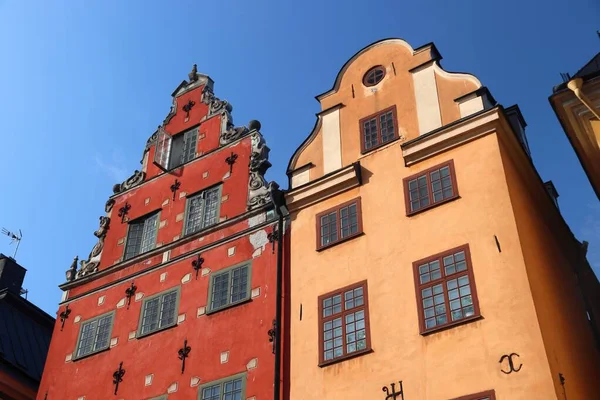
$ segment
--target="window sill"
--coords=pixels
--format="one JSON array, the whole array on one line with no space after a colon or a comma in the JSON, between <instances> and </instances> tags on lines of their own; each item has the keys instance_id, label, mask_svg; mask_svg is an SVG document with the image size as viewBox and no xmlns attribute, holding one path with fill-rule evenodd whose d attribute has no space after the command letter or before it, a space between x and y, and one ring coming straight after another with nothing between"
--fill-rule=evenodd
<instances>
[{"instance_id":1,"label":"window sill","mask_svg":"<svg viewBox=\"0 0 600 400\"><path fill-rule=\"evenodd\" d=\"M329 243L325 245L319 247L315 250L319 252L335 246L360 236L364 235L364 231L361 231L334 242Z\"/></svg>"},{"instance_id":2,"label":"window sill","mask_svg":"<svg viewBox=\"0 0 600 400\"><path fill-rule=\"evenodd\" d=\"M97 350L95 351L82 356L77 357L73 357L71 361L74 362L79 361L84 359L98 354L106 351L110 350L110 346L107 347L99 350Z\"/></svg>"},{"instance_id":3,"label":"window sill","mask_svg":"<svg viewBox=\"0 0 600 400\"><path fill-rule=\"evenodd\" d=\"M377 146L369 148L368 150L361 150L361 155L365 156L366 155L376 150L380 149L389 145L401 139L401 137L397 136L394 137L394 138L386 142L377 145Z\"/></svg>"},{"instance_id":4,"label":"window sill","mask_svg":"<svg viewBox=\"0 0 600 400\"><path fill-rule=\"evenodd\" d=\"M407 214L406 215L410 217L415 215L426 211L437 207L444 204L451 202L455 200L460 199L460 197L458 194L449 198L419 209L415 211L407 212ZM406 205L409 206L411 205Z\"/></svg>"},{"instance_id":5,"label":"window sill","mask_svg":"<svg viewBox=\"0 0 600 400\"><path fill-rule=\"evenodd\" d=\"M354 358L368 354L373 353L373 350L370 348L355 352L351 354L336 358L332 360L328 360L320 363L317 365L321 368L322 368L341 362Z\"/></svg>"},{"instance_id":6,"label":"window sill","mask_svg":"<svg viewBox=\"0 0 600 400\"><path fill-rule=\"evenodd\" d=\"M136 339L141 339L152 335L175 327L179 325L176 323L174 323L174 324L157 329L153 331L142 334L137 331L136 334Z\"/></svg>"},{"instance_id":7,"label":"window sill","mask_svg":"<svg viewBox=\"0 0 600 400\"><path fill-rule=\"evenodd\" d=\"M250 298L231 304L229 304L213 310L207 310L205 314L207 315L211 315L232 308L245 304L252 302L252 298Z\"/></svg>"},{"instance_id":8,"label":"window sill","mask_svg":"<svg viewBox=\"0 0 600 400\"><path fill-rule=\"evenodd\" d=\"M423 336L425 336L456 327L457 326L473 322L478 320L482 320L484 318L480 315L476 315L449 323L445 325L421 331L420 334Z\"/></svg>"}]
</instances>

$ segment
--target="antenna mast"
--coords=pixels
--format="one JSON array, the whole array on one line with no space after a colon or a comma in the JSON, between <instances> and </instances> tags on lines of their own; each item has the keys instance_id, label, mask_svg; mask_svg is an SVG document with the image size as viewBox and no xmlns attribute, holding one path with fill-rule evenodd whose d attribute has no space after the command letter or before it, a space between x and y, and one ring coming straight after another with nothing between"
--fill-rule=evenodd
<instances>
[{"instance_id":1,"label":"antenna mast","mask_svg":"<svg viewBox=\"0 0 600 400\"><path fill-rule=\"evenodd\" d=\"M20 229L18 234L9 231L5 228L2 228L2 233L12 239L11 240L10 244L16 243L16 247L12 258L15 259L17 253L19 248L20 242L22 238L22 233Z\"/></svg>"}]
</instances>

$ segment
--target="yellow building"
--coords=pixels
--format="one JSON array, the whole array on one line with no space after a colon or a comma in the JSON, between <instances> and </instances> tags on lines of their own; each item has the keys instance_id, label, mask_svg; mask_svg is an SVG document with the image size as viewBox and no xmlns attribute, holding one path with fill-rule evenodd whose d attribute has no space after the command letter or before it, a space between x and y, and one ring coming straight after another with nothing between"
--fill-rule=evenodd
<instances>
[{"instance_id":1,"label":"yellow building","mask_svg":"<svg viewBox=\"0 0 600 400\"><path fill-rule=\"evenodd\" d=\"M402 399L406 400L471 399L599 399L600 358L592 322L597 310L580 286L581 272L590 273L583 252L559 213L556 203L532 165L524 130L526 124L517 106L507 108L497 105L487 89L472 75L445 72L439 65L441 57L432 43L415 49L401 39L388 39L369 45L350 58L340 70L331 89L317 97L322 109L312 132L291 158L288 169L290 188L285 197L291 215L290 256L286 282L286 319L289 329L285 352L290 368L284 372L285 390L292 400L329 399ZM600 291L597 279L585 281L592 290Z\"/></svg>"},{"instance_id":2,"label":"yellow building","mask_svg":"<svg viewBox=\"0 0 600 400\"><path fill-rule=\"evenodd\" d=\"M594 189L596 194L600 200L600 52L594 57L572 77L566 75L564 83L554 88L553 94L550 98L550 102Z\"/></svg>"}]
</instances>

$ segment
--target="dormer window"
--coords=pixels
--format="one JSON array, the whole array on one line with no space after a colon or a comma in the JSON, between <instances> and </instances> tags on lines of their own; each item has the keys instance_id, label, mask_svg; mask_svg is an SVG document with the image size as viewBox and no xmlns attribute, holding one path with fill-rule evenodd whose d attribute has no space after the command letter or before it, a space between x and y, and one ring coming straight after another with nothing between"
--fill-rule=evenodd
<instances>
[{"instance_id":1,"label":"dormer window","mask_svg":"<svg viewBox=\"0 0 600 400\"><path fill-rule=\"evenodd\" d=\"M377 66L372 68L364 75L363 80L363 84L368 87L373 86L379 83L385 76L386 72L384 66Z\"/></svg>"},{"instance_id":2,"label":"dormer window","mask_svg":"<svg viewBox=\"0 0 600 400\"><path fill-rule=\"evenodd\" d=\"M176 168L194 159L196 154L198 137L198 129L197 127L182 133L171 136L163 129L159 129L154 159L154 163L163 170L166 171Z\"/></svg>"}]
</instances>

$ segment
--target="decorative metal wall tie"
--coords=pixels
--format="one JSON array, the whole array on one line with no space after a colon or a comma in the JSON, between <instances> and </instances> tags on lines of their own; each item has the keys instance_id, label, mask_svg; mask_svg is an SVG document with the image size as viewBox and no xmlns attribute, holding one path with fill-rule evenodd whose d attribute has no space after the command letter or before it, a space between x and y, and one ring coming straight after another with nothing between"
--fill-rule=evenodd
<instances>
[{"instance_id":1,"label":"decorative metal wall tie","mask_svg":"<svg viewBox=\"0 0 600 400\"><path fill-rule=\"evenodd\" d=\"M268 331L269 341L271 344L272 342L272 353L275 354L276 339L277 327L277 322L274 318L272 325L274 326Z\"/></svg>"},{"instance_id":2,"label":"decorative metal wall tie","mask_svg":"<svg viewBox=\"0 0 600 400\"><path fill-rule=\"evenodd\" d=\"M121 223L124 223L126 219L126 217L128 213L131 208L131 206L127 201L119 210L118 215L121 219Z\"/></svg>"},{"instance_id":3,"label":"decorative metal wall tie","mask_svg":"<svg viewBox=\"0 0 600 400\"><path fill-rule=\"evenodd\" d=\"M515 357L520 358L519 354L515 353L509 353L511 354L506 354L501 357L499 361L502 364L505 359L509 360L508 361L508 365L509 371L505 371L501 366L501 371L506 374L510 374L513 372L519 372L521 369L523 364L521 362L518 367L515 367L513 358Z\"/></svg>"},{"instance_id":4,"label":"decorative metal wall tie","mask_svg":"<svg viewBox=\"0 0 600 400\"><path fill-rule=\"evenodd\" d=\"M195 271L196 275L196 279L197 281L199 269L200 270L201 269L204 262L204 258L201 257L201 254L198 254L196 260L192 261L192 266Z\"/></svg>"},{"instance_id":5,"label":"decorative metal wall tie","mask_svg":"<svg viewBox=\"0 0 600 400\"><path fill-rule=\"evenodd\" d=\"M183 375L185 368L185 360L188 356L189 358L189 354L191 351L191 347L187 345L187 339L185 339L184 342L184 346L180 349L178 351L178 358L183 361L182 362L182 367L181 372Z\"/></svg>"},{"instance_id":6,"label":"decorative metal wall tie","mask_svg":"<svg viewBox=\"0 0 600 400\"><path fill-rule=\"evenodd\" d=\"M190 99L187 104L185 104L182 108L183 111L186 112L186 116L185 117L186 119L189 118L189 113L195 104L195 102L194 101Z\"/></svg>"},{"instance_id":7,"label":"decorative metal wall tie","mask_svg":"<svg viewBox=\"0 0 600 400\"><path fill-rule=\"evenodd\" d=\"M238 158L238 155L232 152L231 151L231 155L225 159L226 163L229 165L230 169L229 172L232 173L233 164L235 163Z\"/></svg>"},{"instance_id":8,"label":"decorative metal wall tie","mask_svg":"<svg viewBox=\"0 0 600 400\"><path fill-rule=\"evenodd\" d=\"M68 318L71 312L71 309L69 309L69 305L67 305L64 311L61 312L59 316L60 316L61 324L61 331L63 331L64 326L65 322Z\"/></svg>"},{"instance_id":9,"label":"decorative metal wall tie","mask_svg":"<svg viewBox=\"0 0 600 400\"><path fill-rule=\"evenodd\" d=\"M134 285L134 282L132 282L130 287L125 290L125 292L127 299L127 308L128 310L130 306L131 298L135 295L137 288L138 287Z\"/></svg>"},{"instance_id":10,"label":"decorative metal wall tie","mask_svg":"<svg viewBox=\"0 0 600 400\"><path fill-rule=\"evenodd\" d=\"M275 242L279 240L279 233L275 225L273 225L272 230L267 236L268 240L272 245L272 254L274 254L275 246Z\"/></svg>"},{"instance_id":11,"label":"decorative metal wall tie","mask_svg":"<svg viewBox=\"0 0 600 400\"><path fill-rule=\"evenodd\" d=\"M118 391L119 383L123 382L123 377L126 371L122 368L123 362L120 362L119 368L113 374L113 384L115 385L115 389L114 394L116 395Z\"/></svg>"},{"instance_id":12,"label":"decorative metal wall tie","mask_svg":"<svg viewBox=\"0 0 600 400\"><path fill-rule=\"evenodd\" d=\"M181 185L181 182L176 179L175 178L175 182L170 186L170 189L173 194L173 201L175 201L176 197L176 193L179 189Z\"/></svg>"},{"instance_id":13,"label":"decorative metal wall tie","mask_svg":"<svg viewBox=\"0 0 600 400\"><path fill-rule=\"evenodd\" d=\"M403 391L403 386L402 381L399 381L399 391L396 391L395 384L396 383L391 383L391 394L388 388L388 387L383 386L382 390L386 395L385 400L392 399L390 400L395 400L399 398L402 400L404 400Z\"/></svg>"}]
</instances>

